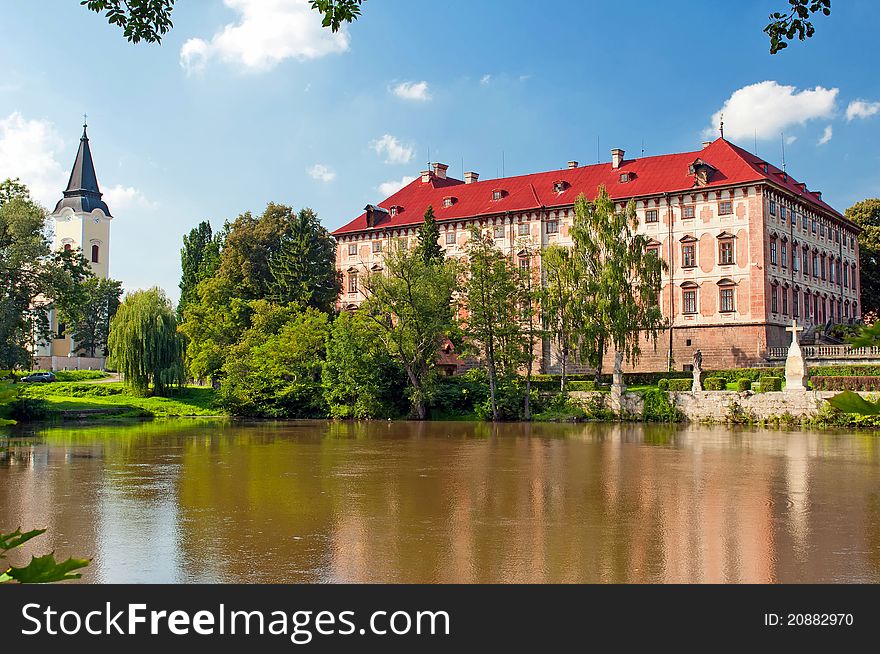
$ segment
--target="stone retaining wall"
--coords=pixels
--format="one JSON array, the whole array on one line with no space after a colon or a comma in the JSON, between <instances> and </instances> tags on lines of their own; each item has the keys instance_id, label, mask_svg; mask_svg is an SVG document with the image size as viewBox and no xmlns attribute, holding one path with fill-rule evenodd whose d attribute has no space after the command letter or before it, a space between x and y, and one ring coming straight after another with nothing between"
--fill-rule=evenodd
<instances>
[{"instance_id":1,"label":"stone retaining wall","mask_svg":"<svg viewBox=\"0 0 880 654\"><path fill-rule=\"evenodd\" d=\"M725 421L732 413L760 420L787 414L797 418L812 417L819 413L825 400L836 395L837 391L811 391L807 390L758 393L729 391L669 392L670 401L683 413L688 421ZM618 401L608 392L571 392L570 397L585 406L598 400L606 407L619 414L622 408L628 414L640 416L643 412L644 400L640 393L624 392ZM873 394L861 393L866 396Z\"/></svg>"}]
</instances>

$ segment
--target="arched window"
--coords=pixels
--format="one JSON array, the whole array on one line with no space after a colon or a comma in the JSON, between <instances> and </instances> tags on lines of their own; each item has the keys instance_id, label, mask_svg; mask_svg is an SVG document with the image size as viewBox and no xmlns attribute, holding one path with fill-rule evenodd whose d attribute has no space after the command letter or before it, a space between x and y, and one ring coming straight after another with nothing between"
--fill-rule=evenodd
<instances>
[{"instance_id":1,"label":"arched window","mask_svg":"<svg viewBox=\"0 0 880 654\"><path fill-rule=\"evenodd\" d=\"M91 261L94 263L99 263L99 249L100 249L98 244L93 244L91 251Z\"/></svg>"}]
</instances>

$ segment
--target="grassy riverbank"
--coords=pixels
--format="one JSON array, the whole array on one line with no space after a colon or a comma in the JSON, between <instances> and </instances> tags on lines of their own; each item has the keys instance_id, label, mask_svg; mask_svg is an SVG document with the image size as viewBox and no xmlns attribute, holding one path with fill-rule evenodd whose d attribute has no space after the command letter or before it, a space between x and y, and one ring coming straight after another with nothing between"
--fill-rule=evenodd
<instances>
[{"instance_id":1,"label":"grassy riverbank","mask_svg":"<svg viewBox=\"0 0 880 654\"><path fill-rule=\"evenodd\" d=\"M4 400L0 408L0 418L26 420L104 419L166 417L215 416L225 413L214 406L216 393L212 388L191 386L176 390L172 397L139 397L131 394L118 382L96 384L92 383L11 384L7 382L0 386L0 395Z\"/></svg>"}]
</instances>

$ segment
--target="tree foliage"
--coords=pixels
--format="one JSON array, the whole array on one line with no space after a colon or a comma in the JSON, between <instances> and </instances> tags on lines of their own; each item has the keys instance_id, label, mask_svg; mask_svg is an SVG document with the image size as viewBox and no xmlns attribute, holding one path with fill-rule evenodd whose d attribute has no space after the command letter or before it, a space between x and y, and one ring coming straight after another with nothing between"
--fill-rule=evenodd
<instances>
[{"instance_id":1,"label":"tree foliage","mask_svg":"<svg viewBox=\"0 0 880 654\"><path fill-rule=\"evenodd\" d=\"M173 26L171 18L175 0L81 0L80 4L92 11L99 14L103 13L110 24L115 25L122 29L125 37L129 42L136 44L142 41L149 43L161 43L162 37L170 31Z\"/></svg>"},{"instance_id":2,"label":"tree foliage","mask_svg":"<svg viewBox=\"0 0 880 654\"><path fill-rule=\"evenodd\" d=\"M152 385L153 395L164 396L170 394L172 387L183 383L183 346L182 339L177 330L177 323L173 307L161 289L153 288L128 294L111 322L109 342L110 364L123 374L125 384L136 393L146 395Z\"/></svg>"},{"instance_id":3,"label":"tree foliage","mask_svg":"<svg viewBox=\"0 0 880 654\"><path fill-rule=\"evenodd\" d=\"M453 326L452 296L457 284L457 274L454 262L448 261L426 263L416 250L408 251L392 244L384 260L385 270L368 274L362 285L368 297L363 308L377 328L377 332L388 350L401 364L407 376L408 394L414 416L419 419L427 418L427 403L432 389L433 373L440 345Z\"/></svg>"},{"instance_id":4,"label":"tree foliage","mask_svg":"<svg viewBox=\"0 0 880 654\"><path fill-rule=\"evenodd\" d=\"M440 235L439 228L436 222L432 206L429 205L425 213L423 222L418 231L418 243L416 251L426 265L441 262L444 258L444 253L439 243Z\"/></svg>"},{"instance_id":5,"label":"tree foliage","mask_svg":"<svg viewBox=\"0 0 880 654\"><path fill-rule=\"evenodd\" d=\"M322 377L324 397L331 417L341 419L368 419L397 417L406 411L403 403L406 380L400 363L392 358L376 330L376 326L362 310L351 312L343 312L336 318L328 335Z\"/></svg>"},{"instance_id":6,"label":"tree foliage","mask_svg":"<svg viewBox=\"0 0 880 654\"><path fill-rule=\"evenodd\" d=\"M297 305L277 306L262 299L252 302L252 324L239 341L230 350L230 354L223 367L223 378L219 398L221 405L238 415L280 418L323 417L326 413L321 384L322 363L329 330L329 319L327 314L310 307L301 310Z\"/></svg>"},{"instance_id":7,"label":"tree foliage","mask_svg":"<svg viewBox=\"0 0 880 654\"><path fill-rule=\"evenodd\" d=\"M557 344L561 357L561 373L560 386L563 391L566 385L569 361L577 346L580 326L583 318L582 300L578 292L581 279L581 273L572 249L551 243L542 253L542 262L546 281L540 292L540 302L544 324L552 340Z\"/></svg>"},{"instance_id":8,"label":"tree foliage","mask_svg":"<svg viewBox=\"0 0 880 654\"><path fill-rule=\"evenodd\" d=\"M518 296L520 291L519 276L508 256L495 246L494 238L473 227L466 248L467 265L462 296L466 317L464 321L464 333L485 361L488 377L490 409L493 422L499 419L497 392L500 378L512 378L523 361L522 350L523 335L520 323Z\"/></svg>"},{"instance_id":9,"label":"tree foliage","mask_svg":"<svg viewBox=\"0 0 880 654\"><path fill-rule=\"evenodd\" d=\"M770 37L770 54L775 54L788 47L788 42L795 37L802 41L812 37L815 33L815 29L811 20L812 15L819 13L829 17L831 10L831 0L788 0L789 6L788 12L774 12L769 17L769 22L763 31Z\"/></svg>"},{"instance_id":10,"label":"tree foliage","mask_svg":"<svg viewBox=\"0 0 880 654\"><path fill-rule=\"evenodd\" d=\"M0 568L0 584L16 582L26 584L51 583L79 579L81 574L73 572L89 565L91 560L70 558L59 563L55 560L54 552L40 557L32 557L31 562L23 567L16 567ZM24 532L19 528L14 533L0 533L0 560L4 559L8 552L45 533L46 529L41 529Z\"/></svg>"},{"instance_id":11,"label":"tree foliage","mask_svg":"<svg viewBox=\"0 0 880 654\"><path fill-rule=\"evenodd\" d=\"M5 280L0 290L0 368L8 369L30 365L32 348L50 340L50 311L56 307L63 312L81 300L81 284L93 273L79 251L51 251L45 211L31 200L26 187L15 181L8 180L0 185L0 276Z\"/></svg>"},{"instance_id":12,"label":"tree foliage","mask_svg":"<svg viewBox=\"0 0 880 654\"><path fill-rule=\"evenodd\" d=\"M186 306L197 299L197 287L199 283L215 274L220 262L220 254L225 236L224 232L214 234L209 221L203 221L183 237L183 246L181 250L181 264L182 274L179 287L181 292L178 307L178 316L182 318Z\"/></svg>"},{"instance_id":13,"label":"tree foliage","mask_svg":"<svg viewBox=\"0 0 880 654\"><path fill-rule=\"evenodd\" d=\"M862 315L867 316L875 316L880 314L880 198L871 198L859 202L848 208L845 212L845 217L861 227L863 231L858 236L859 253L860 287Z\"/></svg>"},{"instance_id":14,"label":"tree foliage","mask_svg":"<svg viewBox=\"0 0 880 654\"><path fill-rule=\"evenodd\" d=\"M317 11L323 15L322 25L326 28L329 27L333 32L337 32L341 27L343 23L351 23L359 18L361 14L361 6L366 0L310 0L312 9Z\"/></svg>"},{"instance_id":15,"label":"tree foliage","mask_svg":"<svg viewBox=\"0 0 880 654\"><path fill-rule=\"evenodd\" d=\"M90 357L103 356L108 346L110 323L119 306L122 293L122 282L110 279L104 279L92 276L83 281L77 294L76 301L66 303L61 316L72 335L77 350Z\"/></svg>"}]
</instances>

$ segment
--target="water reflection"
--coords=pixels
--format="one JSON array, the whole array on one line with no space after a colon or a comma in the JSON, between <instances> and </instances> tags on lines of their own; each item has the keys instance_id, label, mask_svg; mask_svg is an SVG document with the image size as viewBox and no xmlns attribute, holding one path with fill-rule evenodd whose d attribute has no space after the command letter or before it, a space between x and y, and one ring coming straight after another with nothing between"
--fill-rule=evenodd
<instances>
[{"instance_id":1,"label":"water reflection","mask_svg":"<svg viewBox=\"0 0 880 654\"><path fill-rule=\"evenodd\" d=\"M495 425L464 423L256 423L182 421L88 428L49 429L0 446L0 528L48 526L50 531L29 550L95 556L86 581L135 582L787 582L880 581L880 458L876 436L812 432L783 432L632 425Z\"/></svg>"}]
</instances>

